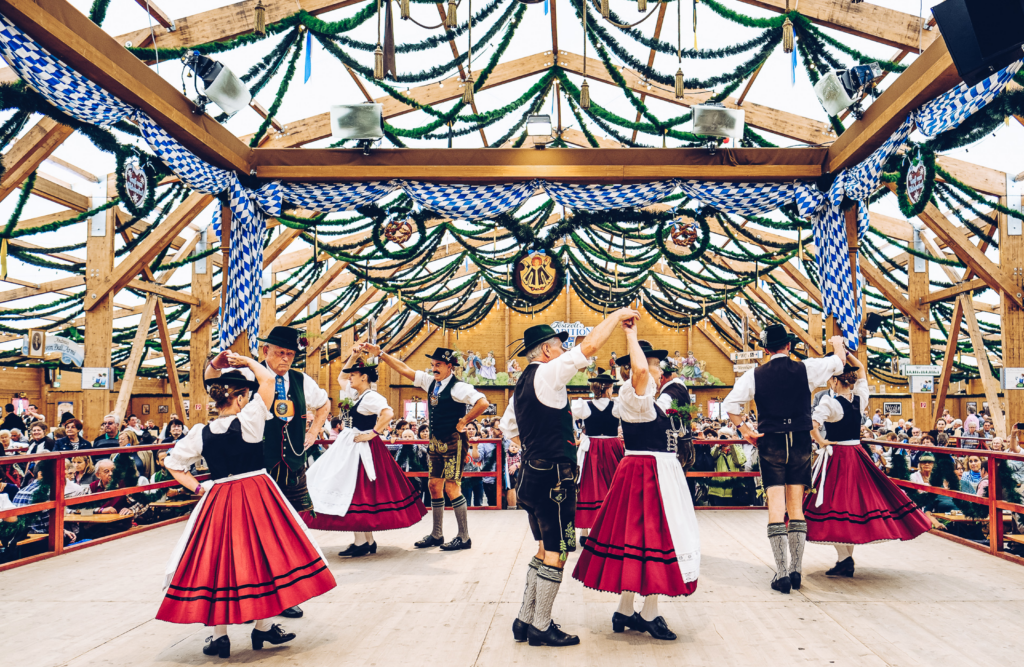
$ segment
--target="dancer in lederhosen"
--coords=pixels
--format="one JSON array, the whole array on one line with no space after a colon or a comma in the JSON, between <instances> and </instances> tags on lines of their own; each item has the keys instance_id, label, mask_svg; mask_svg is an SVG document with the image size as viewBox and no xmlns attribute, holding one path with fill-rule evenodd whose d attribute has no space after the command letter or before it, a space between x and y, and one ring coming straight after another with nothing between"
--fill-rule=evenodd
<instances>
[{"instance_id":1,"label":"dancer in lederhosen","mask_svg":"<svg viewBox=\"0 0 1024 667\"><path fill-rule=\"evenodd\" d=\"M623 442L619 437L619 417L616 402L610 397L614 380L603 369L598 369L599 374L589 381L594 396L593 400L575 399L572 404L572 413L575 420L583 420L586 434L581 440L577 452L577 463L579 470L579 492L576 507L575 521L579 543L583 545L606 495L616 469L624 454Z\"/></svg>"},{"instance_id":2,"label":"dancer in lederhosen","mask_svg":"<svg viewBox=\"0 0 1024 667\"><path fill-rule=\"evenodd\" d=\"M869 393L864 365L852 354L847 356L843 373L829 380L829 393L822 398L812 415L814 426L810 433L821 448L813 470L814 488L804 501L808 542L833 543L837 552L837 563L826 575L852 577L854 573L853 545L887 541L913 539L931 528L931 521L903 491L875 466L861 444L860 429L868 404ZM825 425L826 439L817 429Z\"/></svg>"},{"instance_id":3,"label":"dancer in lederhosen","mask_svg":"<svg viewBox=\"0 0 1024 667\"><path fill-rule=\"evenodd\" d=\"M354 542L338 556L360 557L378 550L372 531L399 529L418 523L427 513L418 493L388 450L380 436L390 423L393 413L385 398L370 387L378 378L377 365L360 357L352 361L361 349L358 344L352 350L339 379L343 395L355 402L349 413L352 425L346 425L330 448L307 470L307 482L314 509L301 514L308 526L317 530L354 531Z\"/></svg>"},{"instance_id":4,"label":"dancer in lederhosen","mask_svg":"<svg viewBox=\"0 0 1024 667\"><path fill-rule=\"evenodd\" d=\"M205 381L220 416L201 428L193 428L171 451L164 464L176 480L200 499L170 560L165 579L166 595L155 618L181 624L199 623L216 627L202 652L229 658L231 648L226 626L257 621L250 638L254 649L261 649L265 643L282 644L296 637L268 620L280 612L336 587L319 548L309 538L302 520L264 468L263 432L270 415L267 404L273 401L276 375L264 366L246 357L229 352L219 354L221 364L247 368L258 380L253 381L235 369ZM212 480L199 484L188 470L205 457Z\"/></svg>"},{"instance_id":5,"label":"dancer in lederhosen","mask_svg":"<svg viewBox=\"0 0 1024 667\"><path fill-rule=\"evenodd\" d=\"M637 340L637 323L627 320L623 325L629 347L631 372L630 381L623 384L617 400L626 450L573 575L587 587L621 594L619 609L612 616L612 628L617 633L629 628L665 640L677 639L658 610L658 596L688 596L696 590L700 563L699 530L684 472L678 458L678 438L683 424L670 418L655 400L662 372L660 362L668 354L666 350L655 350ZM643 607L637 614L633 606L635 593L645 596Z\"/></svg>"}]
</instances>

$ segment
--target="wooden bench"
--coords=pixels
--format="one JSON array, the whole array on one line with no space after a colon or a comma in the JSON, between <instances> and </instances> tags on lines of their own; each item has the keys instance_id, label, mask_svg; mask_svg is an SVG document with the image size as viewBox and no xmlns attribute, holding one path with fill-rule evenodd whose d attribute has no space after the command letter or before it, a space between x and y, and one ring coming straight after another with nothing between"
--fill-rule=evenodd
<instances>
[{"instance_id":1,"label":"wooden bench","mask_svg":"<svg viewBox=\"0 0 1024 667\"><path fill-rule=\"evenodd\" d=\"M170 509L188 507L198 504L199 499L194 498L179 501L171 500L154 502L149 505L152 508L161 508Z\"/></svg>"},{"instance_id":2,"label":"wooden bench","mask_svg":"<svg viewBox=\"0 0 1024 667\"><path fill-rule=\"evenodd\" d=\"M26 546L37 542L45 540L48 538L48 534L44 533L31 533L24 539L18 542L16 546L21 547Z\"/></svg>"}]
</instances>

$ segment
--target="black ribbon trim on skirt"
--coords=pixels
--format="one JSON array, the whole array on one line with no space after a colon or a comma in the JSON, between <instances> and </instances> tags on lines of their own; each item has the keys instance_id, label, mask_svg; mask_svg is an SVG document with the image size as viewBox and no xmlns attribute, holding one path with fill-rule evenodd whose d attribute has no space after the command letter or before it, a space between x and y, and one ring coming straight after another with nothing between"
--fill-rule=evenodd
<instances>
[{"instance_id":1,"label":"black ribbon trim on skirt","mask_svg":"<svg viewBox=\"0 0 1024 667\"><path fill-rule=\"evenodd\" d=\"M181 591L196 591L205 590L213 592L224 591L235 591L247 588L261 587L275 585L276 581L290 576L301 570L314 566L321 561L320 557L304 565L299 566L286 573L273 577L271 581L267 582L251 584L244 584L237 586L225 587L217 588L204 586L192 587L183 587L172 583L169 588Z\"/></svg>"},{"instance_id":2,"label":"black ribbon trim on skirt","mask_svg":"<svg viewBox=\"0 0 1024 667\"><path fill-rule=\"evenodd\" d=\"M626 553L625 550L630 549L642 552L655 552L665 554L675 554L674 549L668 550L664 550L649 548L643 548L631 545L625 545L621 547L598 542L593 537L589 537L584 545L584 549L590 552L597 557L618 560L622 560L626 558L643 562L650 562L666 564L674 564L678 562L678 558L667 558ZM621 550L624 552L620 555L609 553L603 553L594 548L594 544L608 550Z\"/></svg>"},{"instance_id":3,"label":"black ribbon trim on skirt","mask_svg":"<svg viewBox=\"0 0 1024 667\"><path fill-rule=\"evenodd\" d=\"M900 520L918 510L917 505L912 502L891 510L887 509L881 510L874 510L865 514L856 514L831 510L825 513L815 512L811 510L805 510L805 517L812 521L838 521L859 524L864 524L885 519Z\"/></svg>"},{"instance_id":4,"label":"black ribbon trim on skirt","mask_svg":"<svg viewBox=\"0 0 1024 667\"><path fill-rule=\"evenodd\" d=\"M327 565L325 564L319 569L280 586L275 585L273 589L267 592L233 596L220 597L201 595L187 597L177 596L167 592L166 597L170 599L185 602L207 601L214 603L219 603L270 596L301 581L315 576L327 569Z\"/></svg>"}]
</instances>

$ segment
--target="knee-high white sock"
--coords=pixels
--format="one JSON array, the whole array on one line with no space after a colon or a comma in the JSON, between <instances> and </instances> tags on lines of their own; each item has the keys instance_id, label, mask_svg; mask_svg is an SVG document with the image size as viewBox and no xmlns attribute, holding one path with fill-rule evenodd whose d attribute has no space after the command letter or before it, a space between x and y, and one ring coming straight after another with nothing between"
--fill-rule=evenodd
<instances>
[{"instance_id":1,"label":"knee-high white sock","mask_svg":"<svg viewBox=\"0 0 1024 667\"><path fill-rule=\"evenodd\" d=\"M787 557L789 552L788 539L788 532L785 523L769 523L767 532L776 564L776 579L788 576L789 568L788 570Z\"/></svg>"},{"instance_id":2,"label":"knee-high white sock","mask_svg":"<svg viewBox=\"0 0 1024 667\"><path fill-rule=\"evenodd\" d=\"M222 637L227 635L227 625L215 625L213 632L213 639L216 640Z\"/></svg>"},{"instance_id":3,"label":"knee-high white sock","mask_svg":"<svg viewBox=\"0 0 1024 667\"><path fill-rule=\"evenodd\" d=\"M590 529L588 528L580 528L582 529L578 529L578 536L584 538L589 536Z\"/></svg>"},{"instance_id":4,"label":"knee-high white sock","mask_svg":"<svg viewBox=\"0 0 1024 667\"><path fill-rule=\"evenodd\" d=\"M451 501L457 521L458 531L458 537L464 541L469 540L468 525L468 519L467 502L464 495L461 495Z\"/></svg>"},{"instance_id":5,"label":"knee-high white sock","mask_svg":"<svg viewBox=\"0 0 1024 667\"><path fill-rule=\"evenodd\" d=\"M536 596L537 573L543 563L538 557L534 556L529 563L523 601L517 618L524 623L532 623L534 615L534 611Z\"/></svg>"},{"instance_id":6,"label":"knee-high white sock","mask_svg":"<svg viewBox=\"0 0 1024 667\"><path fill-rule=\"evenodd\" d=\"M431 536L436 539L443 537L443 519L445 508L444 497L439 498L432 498L431 501L433 527L432 528Z\"/></svg>"},{"instance_id":7,"label":"knee-high white sock","mask_svg":"<svg viewBox=\"0 0 1024 667\"><path fill-rule=\"evenodd\" d=\"M550 625L553 604L561 583L563 574L562 570L542 564L538 571L535 598L535 605L532 626L541 631L546 631Z\"/></svg>"},{"instance_id":8,"label":"knee-high white sock","mask_svg":"<svg viewBox=\"0 0 1024 667\"><path fill-rule=\"evenodd\" d=\"M788 544L790 555L789 573L802 572L802 561L807 533L807 526L806 521L790 520L788 528Z\"/></svg>"},{"instance_id":9,"label":"knee-high white sock","mask_svg":"<svg viewBox=\"0 0 1024 667\"><path fill-rule=\"evenodd\" d=\"M360 546L366 543L366 534L362 532L354 532L354 543L356 546Z\"/></svg>"},{"instance_id":10,"label":"knee-high white sock","mask_svg":"<svg viewBox=\"0 0 1024 667\"><path fill-rule=\"evenodd\" d=\"M630 591L624 591L620 596L620 600L617 613L627 616L631 616L635 613L634 606L635 593Z\"/></svg>"},{"instance_id":11,"label":"knee-high white sock","mask_svg":"<svg viewBox=\"0 0 1024 667\"><path fill-rule=\"evenodd\" d=\"M840 562L847 558L852 557L853 549L852 545L843 545L837 544L833 546L835 546L837 553L837 560Z\"/></svg>"},{"instance_id":12,"label":"knee-high white sock","mask_svg":"<svg viewBox=\"0 0 1024 667\"><path fill-rule=\"evenodd\" d=\"M267 632L271 630L273 624L271 619L261 619L256 621L255 625L255 629L261 632Z\"/></svg>"},{"instance_id":13,"label":"knee-high white sock","mask_svg":"<svg viewBox=\"0 0 1024 667\"><path fill-rule=\"evenodd\" d=\"M644 603L640 614L643 619L647 621L653 621L660 615L658 609L658 595L649 595L644 598Z\"/></svg>"}]
</instances>

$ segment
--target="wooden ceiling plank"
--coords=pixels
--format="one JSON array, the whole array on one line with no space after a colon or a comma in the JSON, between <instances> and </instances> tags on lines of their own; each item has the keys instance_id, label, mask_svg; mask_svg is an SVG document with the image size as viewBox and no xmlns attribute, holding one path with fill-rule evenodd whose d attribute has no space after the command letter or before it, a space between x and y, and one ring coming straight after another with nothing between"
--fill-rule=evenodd
<instances>
[{"instance_id":1,"label":"wooden ceiling plank","mask_svg":"<svg viewBox=\"0 0 1024 667\"><path fill-rule=\"evenodd\" d=\"M73 129L44 116L15 143L3 156L4 171L0 179L0 202L17 188L73 133Z\"/></svg>"}]
</instances>

